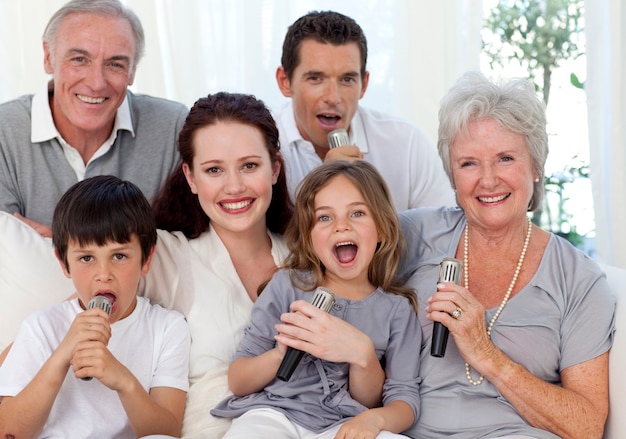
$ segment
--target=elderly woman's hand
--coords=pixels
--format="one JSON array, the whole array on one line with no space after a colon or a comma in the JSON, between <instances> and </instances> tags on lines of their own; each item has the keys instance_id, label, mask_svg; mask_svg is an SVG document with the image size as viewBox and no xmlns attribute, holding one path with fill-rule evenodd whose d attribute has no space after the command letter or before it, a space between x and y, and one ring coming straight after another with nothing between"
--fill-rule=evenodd
<instances>
[{"instance_id":1,"label":"elderly woman's hand","mask_svg":"<svg viewBox=\"0 0 626 439\"><path fill-rule=\"evenodd\" d=\"M451 282L438 283L436 293L429 298L426 310L429 319L441 323L448 328L461 355L467 363L480 372L480 361L490 356L496 348L487 335L485 323L485 309L466 288ZM455 311L458 317L454 317Z\"/></svg>"}]
</instances>

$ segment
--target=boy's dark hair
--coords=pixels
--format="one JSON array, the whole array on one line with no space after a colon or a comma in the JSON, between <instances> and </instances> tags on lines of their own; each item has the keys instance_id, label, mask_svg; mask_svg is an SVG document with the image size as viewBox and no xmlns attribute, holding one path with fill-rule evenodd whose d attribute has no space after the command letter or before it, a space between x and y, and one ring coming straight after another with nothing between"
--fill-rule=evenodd
<instances>
[{"instance_id":1,"label":"boy's dark hair","mask_svg":"<svg viewBox=\"0 0 626 439\"><path fill-rule=\"evenodd\" d=\"M52 223L52 240L60 259L68 271L67 254L69 241L74 241L81 245L94 244L101 246L110 242L129 243L133 234L138 237L142 253L142 264L146 261L157 239L156 224L151 206L139 188L132 183L113 176L102 175L88 178L70 187L60 199L54 211Z\"/></svg>"},{"instance_id":2,"label":"boy's dark hair","mask_svg":"<svg viewBox=\"0 0 626 439\"><path fill-rule=\"evenodd\" d=\"M338 46L354 42L358 45L361 61L361 78L365 78L367 57L367 43L366 38L360 26L352 18L333 11L312 11L297 20L290 26L284 39L281 62L283 68L288 79L292 80L293 73L300 63L300 48L304 40L311 39L320 43Z\"/></svg>"}]
</instances>

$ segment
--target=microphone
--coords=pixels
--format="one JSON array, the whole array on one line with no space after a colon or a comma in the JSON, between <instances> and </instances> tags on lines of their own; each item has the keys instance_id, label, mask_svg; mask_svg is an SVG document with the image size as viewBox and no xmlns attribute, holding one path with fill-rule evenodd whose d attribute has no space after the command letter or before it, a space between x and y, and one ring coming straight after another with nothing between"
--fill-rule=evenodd
<instances>
[{"instance_id":1,"label":"microphone","mask_svg":"<svg viewBox=\"0 0 626 439\"><path fill-rule=\"evenodd\" d=\"M440 263L438 283L445 282L453 282L458 285L460 284L462 268L462 264L459 259L445 257ZM439 322L434 322L431 349L431 356L442 358L444 356L449 332L448 328Z\"/></svg>"},{"instance_id":2,"label":"microphone","mask_svg":"<svg viewBox=\"0 0 626 439\"><path fill-rule=\"evenodd\" d=\"M330 149L351 144L349 138L347 131L341 128L340 129L336 129L328 133L328 141Z\"/></svg>"},{"instance_id":3,"label":"microphone","mask_svg":"<svg viewBox=\"0 0 626 439\"><path fill-rule=\"evenodd\" d=\"M102 308L106 313L110 315L112 310L112 306L111 302L107 297L99 295L92 298L87 305L87 309L92 309L98 307ZM94 377L82 377L81 379L85 381L90 381Z\"/></svg>"},{"instance_id":4,"label":"microphone","mask_svg":"<svg viewBox=\"0 0 626 439\"><path fill-rule=\"evenodd\" d=\"M287 351L280 365L276 375L277 378L283 381L288 381L304 354L304 351L288 347ZM335 301L335 296L332 291L324 287L318 287L315 291L311 299L310 303L316 307L326 312L329 312Z\"/></svg>"}]
</instances>

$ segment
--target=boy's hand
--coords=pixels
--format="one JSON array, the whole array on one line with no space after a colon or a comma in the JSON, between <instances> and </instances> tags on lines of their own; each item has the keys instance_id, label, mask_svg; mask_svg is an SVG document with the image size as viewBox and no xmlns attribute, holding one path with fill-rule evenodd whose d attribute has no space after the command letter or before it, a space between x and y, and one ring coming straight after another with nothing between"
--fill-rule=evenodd
<instances>
[{"instance_id":1,"label":"boy's hand","mask_svg":"<svg viewBox=\"0 0 626 439\"><path fill-rule=\"evenodd\" d=\"M132 376L129 370L113 356L105 344L99 341L86 341L78 343L71 361L76 378L91 377L99 380L102 384L115 391L123 390L125 383L128 383Z\"/></svg>"},{"instance_id":2,"label":"boy's hand","mask_svg":"<svg viewBox=\"0 0 626 439\"><path fill-rule=\"evenodd\" d=\"M73 364L75 353L81 344L90 342L99 344L106 348L111 335L111 331L108 314L100 308L95 308L80 313L76 316L64 338L54 353L62 356L69 365L73 365L75 372L80 369ZM76 377L90 376L85 374Z\"/></svg>"}]
</instances>

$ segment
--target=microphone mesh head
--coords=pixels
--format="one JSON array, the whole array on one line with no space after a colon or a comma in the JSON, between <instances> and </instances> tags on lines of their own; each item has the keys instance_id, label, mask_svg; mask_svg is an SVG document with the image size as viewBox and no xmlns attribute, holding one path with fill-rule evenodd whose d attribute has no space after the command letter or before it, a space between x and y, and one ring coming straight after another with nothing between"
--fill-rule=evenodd
<instances>
[{"instance_id":1,"label":"microphone mesh head","mask_svg":"<svg viewBox=\"0 0 626 439\"><path fill-rule=\"evenodd\" d=\"M315 291L311 299L311 304L320 309L328 313L333 306L336 299L334 293L330 290L324 287L318 287Z\"/></svg>"},{"instance_id":2,"label":"microphone mesh head","mask_svg":"<svg viewBox=\"0 0 626 439\"><path fill-rule=\"evenodd\" d=\"M112 310L112 306L111 302L107 297L99 295L92 298L89 302L87 308L88 309L99 307L105 311L106 313L110 315Z\"/></svg>"},{"instance_id":3,"label":"microphone mesh head","mask_svg":"<svg viewBox=\"0 0 626 439\"><path fill-rule=\"evenodd\" d=\"M349 145L350 143L349 137L345 129L336 129L328 133L328 138L329 148L333 148L341 146Z\"/></svg>"},{"instance_id":4,"label":"microphone mesh head","mask_svg":"<svg viewBox=\"0 0 626 439\"><path fill-rule=\"evenodd\" d=\"M461 280L462 264L460 260L454 258L450 258L446 257L441 261L440 266L439 277L438 282L453 282L459 285Z\"/></svg>"}]
</instances>

